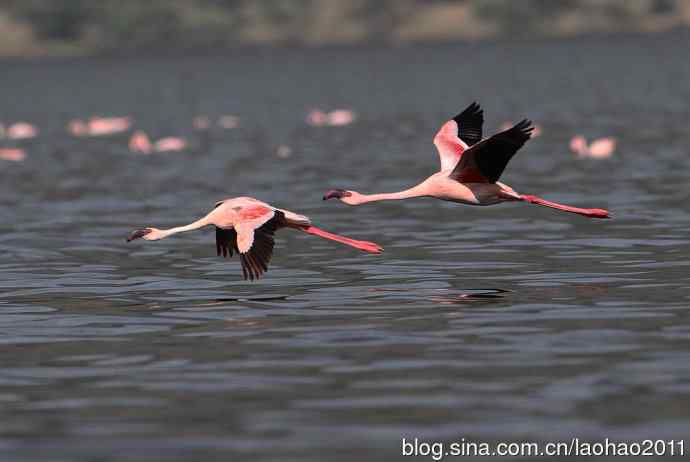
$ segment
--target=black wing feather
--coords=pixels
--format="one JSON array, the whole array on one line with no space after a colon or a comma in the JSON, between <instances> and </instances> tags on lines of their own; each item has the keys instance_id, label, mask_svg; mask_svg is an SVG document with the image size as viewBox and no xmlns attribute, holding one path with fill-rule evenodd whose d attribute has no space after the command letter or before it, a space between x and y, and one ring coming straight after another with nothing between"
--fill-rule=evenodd
<instances>
[{"instance_id":1,"label":"black wing feather","mask_svg":"<svg viewBox=\"0 0 690 462\"><path fill-rule=\"evenodd\" d=\"M470 147L482 140L482 128L484 120L483 111L477 102L474 102L452 119L458 124L458 137Z\"/></svg>"},{"instance_id":2,"label":"black wing feather","mask_svg":"<svg viewBox=\"0 0 690 462\"><path fill-rule=\"evenodd\" d=\"M254 231L254 241L252 246L247 253L240 253L237 244L237 232L233 229L223 229L216 227L216 246L218 255L228 256L233 256L233 252L239 253L244 279L259 279L268 268L272 255L275 242L273 236L278 229L286 224L286 220L283 212L279 211L275 211L275 216Z\"/></svg>"},{"instance_id":3,"label":"black wing feather","mask_svg":"<svg viewBox=\"0 0 690 462\"><path fill-rule=\"evenodd\" d=\"M458 180L462 179L463 171L476 167L482 175L491 183L495 183L500 177L510 160L521 147L529 140L534 129L530 120L524 119L517 124L510 128L480 142L463 153L461 158L450 176Z\"/></svg>"}]
</instances>

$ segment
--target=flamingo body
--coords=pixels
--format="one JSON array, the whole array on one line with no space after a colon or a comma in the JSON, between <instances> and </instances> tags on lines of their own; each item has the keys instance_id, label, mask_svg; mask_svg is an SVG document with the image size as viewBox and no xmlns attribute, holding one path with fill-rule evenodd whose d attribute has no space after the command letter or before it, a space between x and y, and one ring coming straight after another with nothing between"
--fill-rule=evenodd
<instances>
[{"instance_id":1,"label":"flamingo body","mask_svg":"<svg viewBox=\"0 0 690 462\"><path fill-rule=\"evenodd\" d=\"M131 117L92 117L87 121L77 119L71 120L68 124L68 131L74 136L80 137L91 136L103 136L121 133L130 129L132 122Z\"/></svg>"},{"instance_id":2,"label":"flamingo body","mask_svg":"<svg viewBox=\"0 0 690 462\"><path fill-rule=\"evenodd\" d=\"M345 126L351 124L356 120L356 116L355 112L349 109L336 109L330 112L325 112L320 109L311 109L308 113L306 119L306 124L317 127L324 126L332 126L336 127Z\"/></svg>"},{"instance_id":3,"label":"flamingo body","mask_svg":"<svg viewBox=\"0 0 690 462\"><path fill-rule=\"evenodd\" d=\"M154 150L158 152L163 152L180 151L186 149L187 143L184 139L177 137L167 137L157 140L154 144Z\"/></svg>"},{"instance_id":4,"label":"flamingo body","mask_svg":"<svg viewBox=\"0 0 690 462\"><path fill-rule=\"evenodd\" d=\"M20 148L0 148L0 159L4 160L17 162L25 160L26 154L24 150Z\"/></svg>"},{"instance_id":5,"label":"flamingo body","mask_svg":"<svg viewBox=\"0 0 690 462\"><path fill-rule=\"evenodd\" d=\"M26 122L18 122L13 124L6 128L6 134L7 138L16 140L20 140L33 138L37 136L39 132L37 128L33 125Z\"/></svg>"},{"instance_id":6,"label":"flamingo body","mask_svg":"<svg viewBox=\"0 0 690 462\"><path fill-rule=\"evenodd\" d=\"M240 122L239 117L232 115L224 115L219 118L218 123L219 126L224 129L234 129L238 127Z\"/></svg>"},{"instance_id":7,"label":"flamingo body","mask_svg":"<svg viewBox=\"0 0 690 462\"><path fill-rule=\"evenodd\" d=\"M188 225L168 229L144 228L132 232L127 239L128 242L140 238L151 241L160 240L177 233L189 231L211 225L216 227L216 244L217 254L226 257L238 252L241 262L244 278L254 280L262 276L267 269L273 252L274 242L273 236L276 231L283 228L292 228L327 239L339 242L369 253L380 253L383 249L373 242L359 241L327 232L312 225L308 217L283 209L277 208L251 197L238 197L219 201L206 216Z\"/></svg>"},{"instance_id":8,"label":"flamingo body","mask_svg":"<svg viewBox=\"0 0 690 462\"><path fill-rule=\"evenodd\" d=\"M577 157L582 158L602 159L611 157L615 152L617 144L617 140L612 137L606 137L595 139L590 143L588 144L585 138L581 135L575 135L570 142L570 149Z\"/></svg>"},{"instance_id":9,"label":"flamingo body","mask_svg":"<svg viewBox=\"0 0 690 462\"><path fill-rule=\"evenodd\" d=\"M141 130L137 130L130 138L128 145L131 152L142 154L149 154L152 152L171 152L185 150L188 146L187 141L182 138L176 137L164 137L152 143L150 139L146 133Z\"/></svg>"},{"instance_id":10,"label":"flamingo body","mask_svg":"<svg viewBox=\"0 0 690 462\"><path fill-rule=\"evenodd\" d=\"M512 188L498 180L509 162L517 152L531 137L534 127L530 121L525 119L515 125L488 138L482 140L483 111L477 103L473 103L452 119L444 123L434 138L434 142L440 158L441 169L416 186L399 192L375 194L364 194L354 191L338 189L328 191L322 199L338 198L341 202L354 206L382 200L397 200L418 197L430 197L470 205L487 206L504 202L519 201L540 205L593 218L609 218L608 211L601 209L588 209L569 206L553 202L531 195L521 195Z\"/></svg>"}]
</instances>

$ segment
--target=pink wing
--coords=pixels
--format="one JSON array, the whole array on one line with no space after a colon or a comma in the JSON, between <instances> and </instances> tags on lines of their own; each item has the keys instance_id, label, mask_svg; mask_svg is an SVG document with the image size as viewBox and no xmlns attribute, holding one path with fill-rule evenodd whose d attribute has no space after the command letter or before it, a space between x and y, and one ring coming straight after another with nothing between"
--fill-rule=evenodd
<instances>
[{"instance_id":1,"label":"pink wing","mask_svg":"<svg viewBox=\"0 0 690 462\"><path fill-rule=\"evenodd\" d=\"M463 153L468 147L458 136L458 124L453 120L448 120L440 129L434 138L434 144L438 151L440 159L442 171L452 169L459 161Z\"/></svg>"},{"instance_id":2,"label":"pink wing","mask_svg":"<svg viewBox=\"0 0 690 462\"><path fill-rule=\"evenodd\" d=\"M465 150L481 141L482 137L483 111L477 102L473 102L460 113L444 124L434 138L434 142L439 153L441 164L441 171L449 170L454 168L460 160Z\"/></svg>"},{"instance_id":3,"label":"pink wing","mask_svg":"<svg viewBox=\"0 0 690 462\"><path fill-rule=\"evenodd\" d=\"M234 227L237 233L237 247L241 253L248 253L254 242L254 231L259 228L274 217L276 211L263 205L251 205L242 207L238 212L240 218L240 222L236 223Z\"/></svg>"}]
</instances>

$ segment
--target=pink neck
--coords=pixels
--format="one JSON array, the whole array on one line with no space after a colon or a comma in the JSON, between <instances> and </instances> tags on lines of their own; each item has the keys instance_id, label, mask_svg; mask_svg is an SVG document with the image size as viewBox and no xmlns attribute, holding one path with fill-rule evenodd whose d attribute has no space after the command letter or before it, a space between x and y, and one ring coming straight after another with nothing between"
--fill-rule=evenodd
<instances>
[{"instance_id":1,"label":"pink neck","mask_svg":"<svg viewBox=\"0 0 690 462\"><path fill-rule=\"evenodd\" d=\"M176 227L168 229L161 230L162 237L160 238L165 238L178 233L195 230L205 226L209 224L207 217L205 217L192 223L184 226Z\"/></svg>"},{"instance_id":2,"label":"pink neck","mask_svg":"<svg viewBox=\"0 0 690 462\"><path fill-rule=\"evenodd\" d=\"M402 191L391 193L365 194L360 194L360 198L357 199L357 205L372 202L388 200L399 200L416 197L422 197L427 195L420 184L417 186Z\"/></svg>"}]
</instances>

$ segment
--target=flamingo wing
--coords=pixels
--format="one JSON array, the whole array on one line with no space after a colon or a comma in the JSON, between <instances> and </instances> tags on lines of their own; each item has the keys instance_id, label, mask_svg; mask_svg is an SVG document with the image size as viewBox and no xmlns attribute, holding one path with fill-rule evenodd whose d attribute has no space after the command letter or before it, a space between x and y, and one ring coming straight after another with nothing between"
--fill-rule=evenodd
<instances>
[{"instance_id":1,"label":"flamingo wing","mask_svg":"<svg viewBox=\"0 0 690 462\"><path fill-rule=\"evenodd\" d=\"M482 137L483 111L477 103L473 102L467 108L450 120L445 123L434 137L434 143L439 153L441 164L441 171L453 168L457 163L465 150L480 141Z\"/></svg>"},{"instance_id":2,"label":"flamingo wing","mask_svg":"<svg viewBox=\"0 0 690 462\"><path fill-rule=\"evenodd\" d=\"M530 138L534 128L529 120L525 119L512 127L475 144L464 153L450 175L451 178L463 183L495 183L500 177L508 163L515 154L525 143Z\"/></svg>"},{"instance_id":3,"label":"flamingo wing","mask_svg":"<svg viewBox=\"0 0 690 462\"><path fill-rule=\"evenodd\" d=\"M233 256L233 251L239 253L244 279L258 279L267 269L272 256L274 244L273 233L286 221L283 212L274 210L264 206L243 207L239 212L247 219L236 224L233 229L224 229L216 227L216 244L218 256Z\"/></svg>"}]
</instances>

